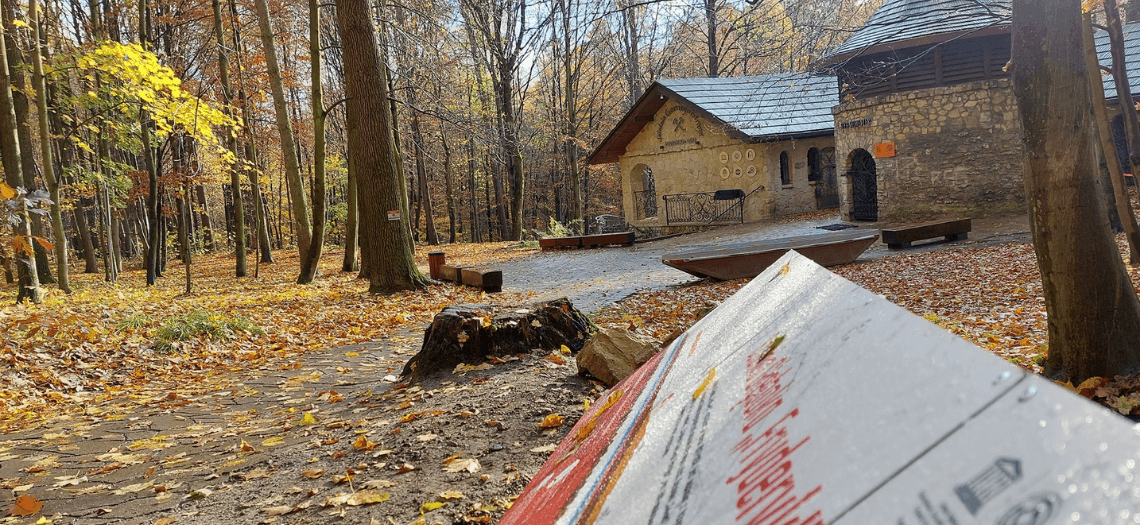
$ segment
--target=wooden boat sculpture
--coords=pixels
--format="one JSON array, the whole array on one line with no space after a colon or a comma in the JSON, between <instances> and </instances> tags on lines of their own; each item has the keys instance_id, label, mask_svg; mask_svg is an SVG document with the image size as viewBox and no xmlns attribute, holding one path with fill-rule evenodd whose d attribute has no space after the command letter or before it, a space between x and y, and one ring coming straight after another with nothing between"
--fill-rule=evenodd
<instances>
[{"instance_id":1,"label":"wooden boat sculpture","mask_svg":"<svg viewBox=\"0 0 1140 525\"><path fill-rule=\"evenodd\" d=\"M878 232L857 230L804 235L702 248L664 255L661 259L663 263L698 277L708 277L720 280L727 280L755 277L789 250L794 250L824 267L851 263L878 239Z\"/></svg>"}]
</instances>

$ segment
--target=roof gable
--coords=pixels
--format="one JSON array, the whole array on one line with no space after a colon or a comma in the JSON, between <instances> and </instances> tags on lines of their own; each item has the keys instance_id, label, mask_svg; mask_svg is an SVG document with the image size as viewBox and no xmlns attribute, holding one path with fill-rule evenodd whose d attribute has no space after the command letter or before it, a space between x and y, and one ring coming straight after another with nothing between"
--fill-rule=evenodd
<instances>
[{"instance_id":1,"label":"roof gable","mask_svg":"<svg viewBox=\"0 0 1140 525\"><path fill-rule=\"evenodd\" d=\"M877 52L876 48L882 47L899 48L936 42L937 36L970 33L992 28L1008 29L1011 19L1011 0L887 0L863 27L837 48L825 62L832 63L860 53Z\"/></svg>"},{"instance_id":2,"label":"roof gable","mask_svg":"<svg viewBox=\"0 0 1140 525\"><path fill-rule=\"evenodd\" d=\"M663 80L652 85L624 118L589 157L590 165L616 162L627 146L655 116L667 100L673 100L715 125L720 125L729 136L748 142L826 135L834 133L834 119L830 109L838 103L838 83L836 77L801 73L763 76L724 78L698 78Z\"/></svg>"}]
</instances>

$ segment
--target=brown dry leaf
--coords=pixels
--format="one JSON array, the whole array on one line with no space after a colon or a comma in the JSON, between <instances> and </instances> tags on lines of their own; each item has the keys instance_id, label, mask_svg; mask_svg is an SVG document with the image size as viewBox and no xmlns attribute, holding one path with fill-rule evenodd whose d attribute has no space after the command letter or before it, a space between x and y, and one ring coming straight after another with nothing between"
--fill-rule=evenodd
<instances>
[{"instance_id":1,"label":"brown dry leaf","mask_svg":"<svg viewBox=\"0 0 1140 525\"><path fill-rule=\"evenodd\" d=\"M535 453L550 453L554 451L558 446L554 444L549 444L543 446L532 448L531 447L530 452Z\"/></svg>"},{"instance_id":2,"label":"brown dry leaf","mask_svg":"<svg viewBox=\"0 0 1140 525\"><path fill-rule=\"evenodd\" d=\"M247 443L243 438L240 443L240 448L241 452L246 453L251 453L256 452L253 446Z\"/></svg>"},{"instance_id":3,"label":"brown dry leaf","mask_svg":"<svg viewBox=\"0 0 1140 525\"><path fill-rule=\"evenodd\" d=\"M287 505L280 506L268 507L262 509L262 511L270 516L274 516L285 515L293 511L294 507Z\"/></svg>"},{"instance_id":4,"label":"brown dry leaf","mask_svg":"<svg viewBox=\"0 0 1140 525\"><path fill-rule=\"evenodd\" d=\"M354 493L347 499L346 503L351 506L356 506L373 504L387 501L391 496L387 493L381 493L373 489L366 489Z\"/></svg>"},{"instance_id":5,"label":"brown dry leaf","mask_svg":"<svg viewBox=\"0 0 1140 525\"><path fill-rule=\"evenodd\" d=\"M36 498L26 494L18 497L9 509L9 516L23 517L30 516L39 512L45 503Z\"/></svg>"},{"instance_id":6,"label":"brown dry leaf","mask_svg":"<svg viewBox=\"0 0 1140 525\"><path fill-rule=\"evenodd\" d=\"M404 473L412 471L417 468L408 463L404 463L396 468L398 473Z\"/></svg>"},{"instance_id":7,"label":"brown dry leaf","mask_svg":"<svg viewBox=\"0 0 1140 525\"><path fill-rule=\"evenodd\" d=\"M563 365L567 362L564 358L557 354L550 354L552 355L547 355L544 359L559 365Z\"/></svg>"},{"instance_id":8,"label":"brown dry leaf","mask_svg":"<svg viewBox=\"0 0 1140 525\"><path fill-rule=\"evenodd\" d=\"M455 500L464 498L463 492L453 490L451 491L447 491L439 493L439 498L444 501L451 500Z\"/></svg>"},{"instance_id":9,"label":"brown dry leaf","mask_svg":"<svg viewBox=\"0 0 1140 525\"><path fill-rule=\"evenodd\" d=\"M1087 398L1093 398L1097 390L1111 381L1107 378L1101 377L1091 377L1080 384L1076 389L1079 394Z\"/></svg>"},{"instance_id":10,"label":"brown dry leaf","mask_svg":"<svg viewBox=\"0 0 1140 525\"><path fill-rule=\"evenodd\" d=\"M168 516L160 518L155 521L154 525L169 525L176 522L178 518L175 516Z\"/></svg>"},{"instance_id":11,"label":"brown dry leaf","mask_svg":"<svg viewBox=\"0 0 1140 525\"><path fill-rule=\"evenodd\" d=\"M324 475L325 471L324 469L309 469L301 472L301 477L308 479L318 479Z\"/></svg>"},{"instance_id":12,"label":"brown dry leaf","mask_svg":"<svg viewBox=\"0 0 1140 525\"><path fill-rule=\"evenodd\" d=\"M366 482L362 485L364 488L375 489L392 487L397 484L388 480L379 479L377 480L370 480Z\"/></svg>"},{"instance_id":13,"label":"brown dry leaf","mask_svg":"<svg viewBox=\"0 0 1140 525\"><path fill-rule=\"evenodd\" d=\"M346 473L347 474L334 474L332 477L332 484L340 484L345 482L350 481L354 478L354 476Z\"/></svg>"},{"instance_id":14,"label":"brown dry leaf","mask_svg":"<svg viewBox=\"0 0 1140 525\"><path fill-rule=\"evenodd\" d=\"M446 463L443 469L444 471L454 473L466 471L470 473L475 473L479 471L481 467L477 459L471 458L456 458Z\"/></svg>"}]
</instances>

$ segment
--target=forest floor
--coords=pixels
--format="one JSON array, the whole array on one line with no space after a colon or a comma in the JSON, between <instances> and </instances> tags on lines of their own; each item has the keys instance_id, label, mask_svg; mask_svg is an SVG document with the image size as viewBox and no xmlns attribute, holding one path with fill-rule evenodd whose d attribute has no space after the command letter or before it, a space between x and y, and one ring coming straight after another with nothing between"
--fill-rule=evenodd
<instances>
[{"instance_id":1,"label":"forest floor","mask_svg":"<svg viewBox=\"0 0 1140 525\"><path fill-rule=\"evenodd\" d=\"M522 304L554 294L569 296L601 326L628 327L663 340L747 283L699 281L659 264L660 254L681 247L781 235L839 221L833 214L814 214L761 225L734 226L623 248L547 253L504 243L444 246L449 261L504 270L505 293L489 295L450 285L385 297L367 296L365 283L339 271L339 254L327 253L319 282L306 287L293 284L297 255L283 251L255 277L233 279L230 258L205 256L192 265L193 294L183 294L183 267L174 263L156 288L144 288L140 270L126 271L115 286L94 275L77 275L73 295L52 294L42 306L12 306L12 287L0 288L0 431L0 504L10 508L11 523L324 523L334 516L346 523L494 523L604 386L577 375L572 358L538 353L499 363L472 364L412 386L395 377L419 346L426 323L445 305L460 303ZM891 251L878 244L856 263L833 271L1017 364L1037 372L1047 349L1044 305L1026 218L1015 216L976 220L970 240ZM1140 404L1134 377L1086 385L1085 394L1125 414ZM173 340L171 329L193 323L220 327L214 339ZM420 249L418 262L426 269L426 249Z\"/></svg>"}]
</instances>

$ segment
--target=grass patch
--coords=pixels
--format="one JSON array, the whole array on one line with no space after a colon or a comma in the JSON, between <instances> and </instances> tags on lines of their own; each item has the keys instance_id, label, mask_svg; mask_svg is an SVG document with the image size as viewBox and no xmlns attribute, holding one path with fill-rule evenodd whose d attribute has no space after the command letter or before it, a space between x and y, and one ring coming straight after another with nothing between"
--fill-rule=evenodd
<instances>
[{"instance_id":1,"label":"grass patch","mask_svg":"<svg viewBox=\"0 0 1140 525\"><path fill-rule=\"evenodd\" d=\"M168 352L174 349L174 342L189 340L202 337L215 340L225 340L232 339L240 332L255 334L264 334L263 330L248 320L240 316L229 316L218 314L211 314L203 310L197 309L186 315L167 319L157 331L155 349L161 352Z\"/></svg>"},{"instance_id":2,"label":"grass patch","mask_svg":"<svg viewBox=\"0 0 1140 525\"><path fill-rule=\"evenodd\" d=\"M119 330L133 330L144 329L154 325L154 319L145 314L134 314L119 322L115 327Z\"/></svg>"}]
</instances>

